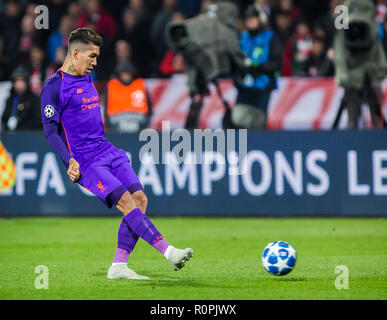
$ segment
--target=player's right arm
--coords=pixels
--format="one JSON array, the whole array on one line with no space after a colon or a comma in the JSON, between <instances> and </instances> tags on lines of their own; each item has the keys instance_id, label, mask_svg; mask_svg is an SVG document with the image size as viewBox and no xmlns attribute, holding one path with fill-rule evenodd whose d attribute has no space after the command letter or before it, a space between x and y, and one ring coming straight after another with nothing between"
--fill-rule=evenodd
<instances>
[{"instance_id":1,"label":"player's right arm","mask_svg":"<svg viewBox=\"0 0 387 320\"><path fill-rule=\"evenodd\" d=\"M59 134L60 130L60 121L61 107L62 109L60 98L60 79L51 78L41 92L41 110L44 133L47 141L58 154L68 169L67 173L72 181L76 181L79 177L79 165L71 155L67 147Z\"/></svg>"}]
</instances>

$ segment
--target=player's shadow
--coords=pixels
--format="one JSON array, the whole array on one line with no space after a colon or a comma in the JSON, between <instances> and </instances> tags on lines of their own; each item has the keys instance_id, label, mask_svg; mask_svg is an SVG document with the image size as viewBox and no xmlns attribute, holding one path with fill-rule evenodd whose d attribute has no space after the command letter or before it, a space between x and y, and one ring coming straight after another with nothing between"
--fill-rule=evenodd
<instances>
[{"instance_id":1,"label":"player's shadow","mask_svg":"<svg viewBox=\"0 0 387 320\"><path fill-rule=\"evenodd\" d=\"M150 287L167 287L171 288L173 287L180 288L184 287L191 288L231 288L235 289L246 288L246 286L239 285L235 282L231 283L220 283L216 281L206 280L201 280L192 278L188 279L187 278L181 279L182 278L165 277L165 274L153 274L149 276L151 281L142 281L137 283L138 285Z\"/></svg>"},{"instance_id":2,"label":"player's shadow","mask_svg":"<svg viewBox=\"0 0 387 320\"><path fill-rule=\"evenodd\" d=\"M236 283L219 283L215 281L203 281L191 279L176 279L172 280L165 279L161 280L155 281L149 284L150 286L163 287L170 287L170 288L174 287L179 288L185 287L190 288L213 288L234 289L240 289L251 287L245 285L239 285Z\"/></svg>"},{"instance_id":3,"label":"player's shadow","mask_svg":"<svg viewBox=\"0 0 387 320\"><path fill-rule=\"evenodd\" d=\"M142 281L138 283L138 285L150 287L170 287L168 288L176 287L183 288L181 287L198 288L212 288L235 289L244 289L251 288L253 289L257 287L257 282L267 282L280 281L299 282L308 281L308 279L303 277L279 278L280 277L272 278L258 278L248 282L242 280L246 279L235 279L227 282L211 280L204 280L192 278L188 279L174 278L170 277L166 278L164 274L151 274L150 277L150 281Z\"/></svg>"},{"instance_id":4,"label":"player's shadow","mask_svg":"<svg viewBox=\"0 0 387 320\"><path fill-rule=\"evenodd\" d=\"M135 284L146 286L155 287L180 287L184 286L189 287L206 288L225 288L236 288L234 289L243 288L256 288L257 281L258 282L266 283L269 282L273 283L273 281L286 282L303 282L312 280L305 277L290 276L282 276L282 277L267 275L269 276L259 277L249 280L254 282L254 284L250 285L246 283L246 279L238 279L236 278L230 281L224 282L222 280L220 284L218 281L208 280L203 280L192 278L189 279L185 278L168 277L164 274L151 274L144 272L138 272L141 274L146 274L150 277L150 281L139 281ZM99 277L106 276L106 271L93 273L93 276ZM238 283L243 283L243 285L238 285Z\"/></svg>"},{"instance_id":5,"label":"player's shadow","mask_svg":"<svg viewBox=\"0 0 387 320\"><path fill-rule=\"evenodd\" d=\"M288 277L284 276L280 277L272 276L266 279L260 279L260 281L271 281L272 283L273 279L275 281L294 282L299 282L310 281L310 279L303 277Z\"/></svg>"}]
</instances>

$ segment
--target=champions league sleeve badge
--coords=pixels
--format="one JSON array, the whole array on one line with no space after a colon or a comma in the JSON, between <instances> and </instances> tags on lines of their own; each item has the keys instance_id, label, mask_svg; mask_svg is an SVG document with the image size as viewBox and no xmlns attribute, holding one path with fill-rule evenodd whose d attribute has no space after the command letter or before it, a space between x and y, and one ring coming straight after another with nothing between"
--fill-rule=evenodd
<instances>
[{"instance_id":1,"label":"champions league sleeve badge","mask_svg":"<svg viewBox=\"0 0 387 320\"><path fill-rule=\"evenodd\" d=\"M44 113L47 118L49 118L53 116L55 111L56 110L52 107L54 106L48 105L46 105L44 109Z\"/></svg>"}]
</instances>

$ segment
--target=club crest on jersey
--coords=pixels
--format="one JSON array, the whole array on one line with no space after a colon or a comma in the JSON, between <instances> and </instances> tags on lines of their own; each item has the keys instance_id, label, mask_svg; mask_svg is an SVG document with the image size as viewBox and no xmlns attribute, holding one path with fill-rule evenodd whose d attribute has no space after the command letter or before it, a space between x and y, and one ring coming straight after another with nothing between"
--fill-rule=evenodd
<instances>
[{"instance_id":1,"label":"club crest on jersey","mask_svg":"<svg viewBox=\"0 0 387 320\"><path fill-rule=\"evenodd\" d=\"M44 112L45 116L49 118L53 116L55 111L56 110L52 107L54 106L48 105L46 105L44 109Z\"/></svg>"}]
</instances>

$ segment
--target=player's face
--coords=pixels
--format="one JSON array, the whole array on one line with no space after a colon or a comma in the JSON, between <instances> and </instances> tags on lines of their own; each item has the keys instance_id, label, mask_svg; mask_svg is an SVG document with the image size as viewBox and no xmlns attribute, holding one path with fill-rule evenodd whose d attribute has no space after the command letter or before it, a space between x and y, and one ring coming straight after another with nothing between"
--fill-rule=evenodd
<instances>
[{"instance_id":1,"label":"player's face","mask_svg":"<svg viewBox=\"0 0 387 320\"><path fill-rule=\"evenodd\" d=\"M100 48L97 46L92 44L88 46L83 50L80 50L78 54L77 64L76 68L78 72L81 76L85 76L86 74L90 73L97 64L97 57L98 57L100 53Z\"/></svg>"}]
</instances>

